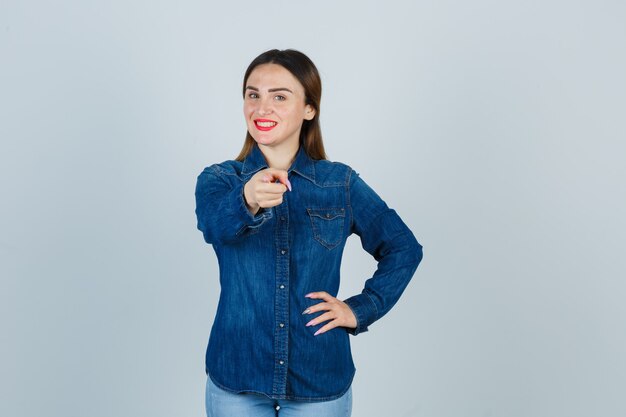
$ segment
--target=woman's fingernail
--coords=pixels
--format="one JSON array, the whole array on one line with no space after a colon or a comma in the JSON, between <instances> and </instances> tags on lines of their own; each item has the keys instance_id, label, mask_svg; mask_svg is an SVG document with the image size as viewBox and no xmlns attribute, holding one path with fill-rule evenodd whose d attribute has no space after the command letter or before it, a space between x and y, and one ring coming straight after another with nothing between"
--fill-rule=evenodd
<instances>
[{"instance_id":1,"label":"woman's fingernail","mask_svg":"<svg viewBox=\"0 0 626 417\"><path fill-rule=\"evenodd\" d=\"M310 312L310 309L307 309L303 311L302 314L302 315L307 314L311 313Z\"/></svg>"},{"instance_id":2,"label":"woman's fingernail","mask_svg":"<svg viewBox=\"0 0 626 417\"><path fill-rule=\"evenodd\" d=\"M312 321L311 321L307 323L306 326L307 327L311 326L312 325Z\"/></svg>"},{"instance_id":3,"label":"woman's fingernail","mask_svg":"<svg viewBox=\"0 0 626 417\"><path fill-rule=\"evenodd\" d=\"M314 336L317 336L320 332L321 329L317 331L314 333Z\"/></svg>"},{"instance_id":4,"label":"woman's fingernail","mask_svg":"<svg viewBox=\"0 0 626 417\"><path fill-rule=\"evenodd\" d=\"M305 297L309 297L313 294L311 293L309 293L305 295Z\"/></svg>"},{"instance_id":5,"label":"woman's fingernail","mask_svg":"<svg viewBox=\"0 0 626 417\"><path fill-rule=\"evenodd\" d=\"M286 178L287 187L289 190L290 192L292 189L291 184L289 180L287 179Z\"/></svg>"}]
</instances>

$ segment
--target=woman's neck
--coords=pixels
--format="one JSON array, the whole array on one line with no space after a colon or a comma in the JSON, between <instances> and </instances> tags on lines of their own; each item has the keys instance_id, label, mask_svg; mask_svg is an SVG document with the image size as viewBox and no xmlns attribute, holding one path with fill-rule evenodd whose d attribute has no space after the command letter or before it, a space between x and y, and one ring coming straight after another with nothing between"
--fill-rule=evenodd
<instances>
[{"instance_id":1,"label":"woman's neck","mask_svg":"<svg viewBox=\"0 0 626 417\"><path fill-rule=\"evenodd\" d=\"M294 145L290 144L283 144L285 146L275 147L260 145L259 147L265 158L269 167L284 170L288 170L293 162L297 153L300 144L296 142Z\"/></svg>"}]
</instances>

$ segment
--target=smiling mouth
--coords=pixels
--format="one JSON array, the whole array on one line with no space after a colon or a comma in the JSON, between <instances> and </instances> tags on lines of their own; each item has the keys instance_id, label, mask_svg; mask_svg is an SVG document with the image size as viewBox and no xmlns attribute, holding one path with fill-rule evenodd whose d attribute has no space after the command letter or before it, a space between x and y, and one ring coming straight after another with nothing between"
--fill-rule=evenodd
<instances>
[{"instance_id":1,"label":"smiling mouth","mask_svg":"<svg viewBox=\"0 0 626 417\"><path fill-rule=\"evenodd\" d=\"M277 124L277 122L271 120L261 119L257 119L253 121L257 129L263 131L268 131L274 128Z\"/></svg>"}]
</instances>

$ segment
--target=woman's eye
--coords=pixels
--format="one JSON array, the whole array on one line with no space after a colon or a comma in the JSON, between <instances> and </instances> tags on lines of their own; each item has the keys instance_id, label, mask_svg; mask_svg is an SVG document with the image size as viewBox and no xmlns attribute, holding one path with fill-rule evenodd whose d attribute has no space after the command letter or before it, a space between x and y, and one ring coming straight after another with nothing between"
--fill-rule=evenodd
<instances>
[{"instance_id":1,"label":"woman's eye","mask_svg":"<svg viewBox=\"0 0 626 417\"><path fill-rule=\"evenodd\" d=\"M275 100L279 101L283 101L286 100L286 97L281 95L277 95L276 97L275 95Z\"/></svg>"},{"instance_id":2,"label":"woman's eye","mask_svg":"<svg viewBox=\"0 0 626 417\"><path fill-rule=\"evenodd\" d=\"M254 99L258 98L258 94L254 93L249 93L248 97Z\"/></svg>"}]
</instances>

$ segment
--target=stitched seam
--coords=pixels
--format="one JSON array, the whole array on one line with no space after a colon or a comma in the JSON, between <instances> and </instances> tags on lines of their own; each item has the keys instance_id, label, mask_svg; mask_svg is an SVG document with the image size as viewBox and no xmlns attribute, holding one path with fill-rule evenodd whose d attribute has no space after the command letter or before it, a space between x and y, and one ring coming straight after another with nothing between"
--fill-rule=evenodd
<instances>
[{"instance_id":1,"label":"stitched seam","mask_svg":"<svg viewBox=\"0 0 626 417\"><path fill-rule=\"evenodd\" d=\"M346 191L346 197L347 207L349 208L350 212L350 231L354 230L353 229L354 219L353 212L350 199L350 182L353 170L350 168L347 173L347 180L345 185Z\"/></svg>"},{"instance_id":2,"label":"stitched seam","mask_svg":"<svg viewBox=\"0 0 626 417\"><path fill-rule=\"evenodd\" d=\"M376 319L380 318L379 317L379 312L377 307L376 304L371 296L366 292L365 293L372 303L374 307L375 315Z\"/></svg>"}]
</instances>

